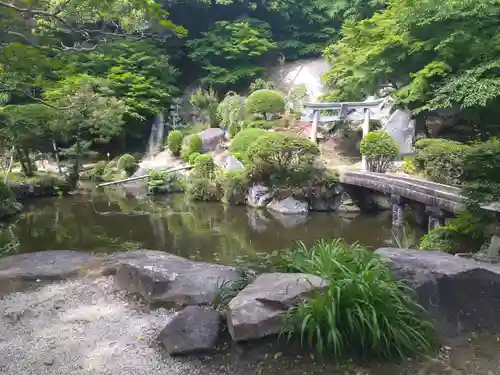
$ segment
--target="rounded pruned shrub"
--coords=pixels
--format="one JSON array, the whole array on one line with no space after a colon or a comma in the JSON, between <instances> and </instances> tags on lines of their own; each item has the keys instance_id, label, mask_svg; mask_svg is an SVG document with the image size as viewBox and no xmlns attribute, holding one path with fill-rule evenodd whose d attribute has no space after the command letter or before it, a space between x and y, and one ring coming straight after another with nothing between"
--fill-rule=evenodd
<instances>
[{"instance_id":1,"label":"rounded pruned shrub","mask_svg":"<svg viewBox=\"0 0 500 375\"><path fill-rule=\"evenodd\" d=\"M368 133L362 140L360 144L360 152L366 158L369 171L383 173L387 171L391 165L391 163L398 154L398 147L394 138L387 132L383 130L376 130Z\"/></svg>"},{"instance_id":2,"label":"rounded pruned shrub","mask_svg":"<svg viewBox=\"0 0 500 375\"><path fill-rule=\"evenodd\" d=\"M118 170L122 170L126 172L126 174L130 176L134 173L137 168L137 164L136 160L132 155L128 154L123 154L119 159L117 165Z\"/></svg>"},{"instance_id":3,"label":"rounded pruned shrub","mask_svg":"<svg viewBox=\"0 0 500 375\"><path fill-rule=\"evenodd\" d=\"M229 151L233 154L238 153L245 156L247 150L252 143L261 136L267 134L268 132L264 130L260 129L246 129L237 133L230 145Z\"/></svg>"},{"instance_id":4,"label":"rounded pruned shrub","mask_svg":"<svg viewBox=\"0 0 500 375\"><path fill-rule=\"evenodd\" d=\"M197 176L205 178L210 178L212 177L215 170L215 164L212 157L211 156L206 154L202 154L197 157L194 164L194 171Z\"/></svg>"},{"instance_id":5,"label":"rounded pruned shrub","mask_svg":"<svg viewBox=\"0 0 500 375\"><path fill-rule=\"evenodd\" d=\"M266 179L270 177L274 174L278 174L288 169L300 166L308 165L312 165L320 152L316 145L309 140L304 138L293 136L289 136L277 133L269 132L261 136L248 147L245 156L252 170L252 175L258 179Z\"/></svg>"},{"instance_id":6,"label":"rounded pruned shrub","mask_svg":"<svg viewBox=\"0 0 500 375\"><path fill-rule=\"evenodd\" d=\"M479 143L467 149L464 154L463 163L463 167L464 173L463 178L467 181L477 181L479 180L500 183L500 140L496 139L493 139L486 142Z\"/></svg>"},{"instance_id":7,"label":"rounded pruned shrub","mask_svg":"<svg viewBox=\"0 0 500 375\"><path fill-rule=\"evenodd\" d=\"M245 103L245 111L250 114L255 115L261 115L265 117L276 114L283 113L285 109L285 98L279 91L273 90L264 89L255 91L249 95Z\"/></svg>"},{"instance_id":8,"label":"rounded pruned shrub","mask_svg":"<svg viewBox=\"0 0 500 375\"><path fill-rule=\"evenodd\" d=\"M190 155L189 156L189 163L190 165L194 165L196 160L201 154L199 152L195 152Z\"/></svg>"},{"instance_id":9,"label":"rounded pruned shrub","mask_svg":"<svg viewBox=\"0 0 500 375\"><path fill-rule=\"evenodd\" d=\"M194 135L189 136L187 144L184 145L181 150L181 157L184 161L189 162L190 155L194 153L201 153L202 149L202 141L201 137L197 134L192 134Z\"/></svg>"},{"instance_id":10,"label":"rounded pruned shrub","mask_svg":"<svg viewBox=\"0 0 500 375\"><path fill-rule=\"evenodd\" d=\"M287 312L284 327L291 327L285 333L297 335L305 345L315 348L319 355L332 354L336 357L353 354L368 357L390 358L396 356L402 357L432 352L435 341L435 328L423 318L425 314L421 306L412 299L412 293L403 281L396 279L388 265L376 254L356 245L350 246L340 239L330 241L319 241L311 248L301 243L292 251L281 252L276 269L279 271L310 274L322 277L326 283L325 289L314 293L307 299Z\"/></svg>"},{"instance_id":11,"label":"rounded pruned shrub","mask_svg":"<svg viewBox=\"0 0 500 375\"><path fill-rule=\"evenodd\" d=\"M167 146L171 153L175 156L179 156L181 151L184 136L183 135L181 131L177 130L173 130L168 134L167 139Z\"/></svg>"},{"instance_id":12,"label":"rounded pruned shrub","mask_svg":"<svg viewBox=\"0 0 500 375\"><path fill-rule=\"evenodd\" d=\"M427 177L435 182L452 185L458 185L462 183L464 171L464 158L470 146L461 143L449 140L436 138L426 138L417 141L415 144L416 153L415 158L416 167Z\"/></svg>"},{"instance_id":13,"label":"rounded pruned shrub","mask_svg":"<svg viewBox=\"0 0 500 375\"><path fill-rule=\"evenodd\" d=\"M233 122L229 124L227 131L228 131L229 139L233 139L238 132L240 130L238 124L235 122Z\"/></svg>"}]
</instances>

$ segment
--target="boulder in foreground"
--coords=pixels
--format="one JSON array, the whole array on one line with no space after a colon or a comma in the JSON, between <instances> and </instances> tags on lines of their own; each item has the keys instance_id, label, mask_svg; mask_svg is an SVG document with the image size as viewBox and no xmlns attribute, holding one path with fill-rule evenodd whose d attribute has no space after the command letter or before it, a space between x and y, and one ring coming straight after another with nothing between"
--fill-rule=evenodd
<instances>
[{"instance_id":1,"label":"boulder in foreground","mask_svg":"<svg viewBox=\"0 0 500 375\"><path fill-rule=\"evenodd\" d=\"M55 251L46 251L22 254L14 255L0 259L0 280L9 280L13 279L30 281L39 280L60 280L76 276L80 272L84 270L99 259L90 253L65 250L57 250Z\"/></svg>"},{"instance_id":2,"label":"boulder in foreground","mask_svg":"<svg viewBox=\"0 0 500 375\"><path fill-rule=\"evenodd\" d=\"M482 263L441 252L397 249L393 248L383 248L376 251L381 256L388 259L398 279L407 280L414 289L419 302L436 322L442 336L450 338L464 332L497 331L500 327L500 321L498 317L500 313L500 266Z\"/></svg>"},{"instance_id":3,"label":"boulder in foreground","mask_svg":"<svg viewBox=\"0 0 500 375\"><path fill-rule=\"evenodd\" d=\"M215 350L221 329L222 323L222 317L217 311L209 310L196 306L188 306L171 320L158 336L169 355L184 355L195 354Z\"/></svg>"},{"instance_id":4,"label":"boulder in foreground","mask_svg":"<svg viewBox=\"0 0 500 375\"><path fill-rule=\"evenodd\" d=\"M119 286L130 293L141 295L147 303L176 306L201 305L210 304L220 285L225 281L233 281L238 280L240 276L232 267L193 261L160 251L140 250L110 255L108 260L112 263L110 267L117 273L115 277ZM104 272L111 273L109 269Z\"/></svg>"},{"instance_id":5,"label":"boulder in foreground","mask_svg":"<svg viewBox=\"0 0 500 375\"><path fill-rule=\"evenodd\" d=\"M229 304L226 313L228 328L232 339L236 341L246 341L280 333L283 326L283 320L287 310L307 297L312 291L323 289L326 285L326 281L318 276L303 274L273 273L268 273L259 276L236 296Z\"/></svg>"}]
</instances>

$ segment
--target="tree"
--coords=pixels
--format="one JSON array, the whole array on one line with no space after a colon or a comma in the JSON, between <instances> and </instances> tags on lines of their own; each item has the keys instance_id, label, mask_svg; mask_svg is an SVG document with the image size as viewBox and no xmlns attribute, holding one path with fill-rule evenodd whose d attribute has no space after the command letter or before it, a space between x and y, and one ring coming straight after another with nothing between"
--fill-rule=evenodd
<instances>
[{"instance_id":1,"label":"tree","mask_svg":"<svg viewBox=\"0 0 500 375\"><path fill-rule=\"evenodd\" d=\"M216 22L213 29L204 33L202 38L192 40L187 42L190 52L189 56L203 67L206 74L202 79L202 83L221 89L238 88L248 84L265 70L263 66L266 59L276 48L276 44L272 41L269 27L266 23L250 19L243 19L232 22L224 21Z\"/></svg>"},{"instance_id":2,"label":"tree","mask_svg":"<svg viewBox=\"0 0 500 375\"><path fill-rule=\"evenodd\" d=\"M498 0L485 0L478 5L470 0L415 1L391 0L385 10L376 13L370 18L357 23L349 22L344 25L341 39L326 50L326 55L333 67L326 76L326 81L340 98L358 99L364 95L376 92L382 85L392 87L396 100L417 112L434 110L440 108L462 108L462 119L483 125L488 121L495 121L499 114L500 94L500 53L498 28L500 24L500 9Z\"/></svg>"},{"instance_id":3,"label":"tree","mask_svg":"<svg viewBox=\"0 0 500 375\"><path fill-rule=\"evenodd\" d=\"M0 138L10 147L14 147L24 173L28 177L33 175L34 170L30 156L30 151L44 150L45 151L50 150L50 136L49 123L54 119L55 115L54 110L42 104L27 104L25 105L8 105L0 108Z\"/></svg>"},{"instance_id":4,"label":"tree","mask_svg":"<svg viewBox=\"0 0 500 375\"><path fill-rule=\"evenodd\" d=\"M107 81L86 75L81 75L68 78L60 82L58 86L44 92L44 99L53 104L60 107L66 106L67 110L59 112L52 124L53 130L59 133L64 140L71 145L66 151L67 156L74 157L74 164L70 176L72 184L76 184L78 177L82 157L89 148L93 142L101 143L108 142L110 138L120 133L123 122L123 116L126 111L125 103L112 95Z\"/></svg>"}]
</instances>

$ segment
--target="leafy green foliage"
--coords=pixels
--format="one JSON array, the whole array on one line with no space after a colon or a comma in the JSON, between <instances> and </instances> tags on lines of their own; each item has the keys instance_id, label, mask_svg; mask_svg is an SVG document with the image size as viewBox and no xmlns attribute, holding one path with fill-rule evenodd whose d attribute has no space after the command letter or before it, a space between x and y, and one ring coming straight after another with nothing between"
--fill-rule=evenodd
<instances>
[{"instance_id":1,"label":"leafy green foliage","mask_svg":"<svg viewBox=\"0 0 500 375\"><path fill-rule=\"evenodd\" d=\"M240 130L238 124L233 122L233 123L230 124L228 128L228 134L230 139L233 139L234 137L238 132Z\"/></svg>"},{"instance_id":2,"label":"leafy green foliage","mask_svg":"<svg viewBox=\"0 0 500 375\"><path fill-rule=\"evenodd\" d=\"M123 154L119 159L117 163L117 167L119 171L120 170L125 171L128 176L130 176L134 173L137 168L137 162L133 155L127 154Z\"/></svg>"},{"instance_id":3,"label":"leafy green foliage","mask_svg":"<svg viewBox=\"0 0 500 375\"><path fill-rule=\"evenodd\" d=\"M272 90L258 90L250 94L245 103L245 109L247 113L254 115L262 115L265 119L269 115L279 114L284 112L285 108L285 99L283 95L278 91Z\"/></svg>"},{"instance_id":4,"label":"leafy green foliage","mask_svg":"<svg viewBox=\"0 0 500 375\"><path fill-rule=\"evenodd\" d=\"M108 163L106 161L102 160L94 164L90 170L83 171L81 175L82 179L87 179L91 181L105 181L105 175L106 167Z\"/></svg>"},{"instance_id":5,"label":"leafy green foliage","mask_svg":"<svg viewBox=\"0 0 500 375\"><path fill-rule=\"evenodd\" d=\"M220 191L214 179L213 180L202 177L196 175L192 175L187 179L185 194L186 192L186 199L190 201L220 201Z\"/></svg>"},{"instance_id":6,"label":"leafy green foliage","mask_svg":"<svg viewBox=\"0 0 500 375\"><path fill-rule=\"evenodd\" d=\"M242 108L244 103L244 99L235 93L231 91L226 94L226 95L222 102L219 103L217 110L217 114L221 127L227 127L236 126L242 116Z\"/></svg>"},{"instance_id":7,"label":"leafy green foliage","mask_svg":"<svg viewBox=\"0 0 500 375\"><path fill-rule=\"evenodd\" d=\"M306 165L312 165L314 160L319 156L319 149L308 139L268 132L261 136L250 145L246 151L246 158L249 162L253 178L260 180L265 180L274 174L278 174L285 170Z\"/></svg>"},{"instance_id":8,"label":"leafy green foliage","mask_svg":"<svg viewBox=\"0 0 500 375\"><path fill-rule=\"evenodd\" d=\"M423 172L425 176L436 182L453 185L461 184L463 175L464 158L469 146L456 142L443 139L432 139L422 139L416 142L415 147L416 148L415 163L419 171Z\"/></svg>"},{"instance_id":9,"label":"leafy green foliage","mask_svg":"<svg viewBox=\"0 0 500 375\"><path fill-rule=\"evenodd\" d=\"M194 165L194 173L199 177L201 177L209 179L212 177L215 170L215 165L213 159L210 155L204 154L203 155L199 155L196 159Z\"/></svg>"},{"instance_id":10,"label":"leafy green foliage","mask_svg":"<svg viewBox=\"0 0 500 375\"><path fill-rule=\"evenodd\" d=\"M184 137L184 136L181 131L177 130L173 130L168 134L167 139L167 146L171 153L175 156L179 156L181 150Z\"/></svg>"},{"instance_id":11,"label":"leafy green foliage","mask_svg":"<svg viewBox=\"0 0 500 375\"><path fill-rule=\"evenodd\" d=\"M315 348L319 355L329 354L340 357L346 353L387 358L395 356L403 358L408 355L425 353L432 351L434 340L434 331L430 323L423 319L423 309L411 299L409 291L403 282L396 280L388 266L376 254L357 245L350 246L338 239L330 242L320 241L310 248L300 242L295 250L282 252L278 269L288 272L296 272L316 275L325 278L326 290L316 292L308 299L290 310L286 318L285 327L291 326L290 334L296 334L300 336L302 343Z\"/></svg>"},{"instance_id":12,"label":"leafy green foliage","mask_svg":"<svg viewBox=\"0 0 500 375\"><path fill-rule=\"evenodd\" d=\"M273 90L275 89L274 85L272 81L267 81L261 78L258 78L250 84L250 92L252 92L265 89L268 90Z\"/></svg>"},{"instance_id":13,"label":"leafy green foliage","mask_svg":"<svg viewBox=\"0 0 500 375\"><path fill-rule=\"evenodd\" d=\"M267 55L276 48L276 44L272 41L268 25L264 22L250 19L230 21L218 21L210 31L202 33L202 38L192 40L187 42L190 52L190 58L199 63L207 74L202 78L202 82L208 85L220 88L228 88L241 87L257 77L263 72L262 64Z\"/></svg>"},{"instance_id":14,"label":"leafy green foliage","mask_svg":"<svg viewBox=\"0 0 500 375\"><path fill-rule=\"evenodd\" d=\"M244 205L246 202L246 197L250 181L245 170L241 171L233 171L225 173L222 177L221 187L222 191L222 202L227 204L238 205Z\"/></svg>"},{"instance_id":15,"label":"leafy green foliage","mask_svg":"<svg viewBox=\"0 0 500 375\"><path fill-rule=\"evenodd\" d=\"M246 129L238 132L232 141L230 145L229 151L233 154L237 153L241 155L246 155L247 150L254 141L261 136L268 134L265 130L254 128L256 129Z\"/></svg>"},{"instance_id":16,"label":"leafy green foliage","mask_svg":"<svg viewBox=\"0 0 500 375\"><path fill-rule=\"evenodd\" d=\"M360 151L362 155L366 157L369 171L383 173L390 167L391 163L398 154L398 149L396 141L386 131L380 130L376 130L368 133L362 140L360 144Z\"/></svg>"},{"instance_id":17,"label":"leafy green foliage","mask_svg":"<svg viewBox=\"0 0 500 375\"><path fill-rule=\"evenodd\" d=\"M247 121L249 120L245 121L244 121L242 125L243 129L257 128L266 130L271 129L274 127L279 127L280 123L281 122L275 121L259 120L255 120Z\"/></svg>"},{"instance_id":18,"label":"leafy green foliage","mask_svg":"<svg viewBox=\"0 0 500 375\"><path fill-rule=\"evenodd\" d=\"M199 152L195 152L190 155L189 156L189 164L194 165L196 160L201 154Z\"/></svg>"},{"instance_id":19,"label":"leafy green foliage","mask_svg":"<svg viewBox=\"0 0 500 375\"><path fill-rule=\"evenodd\" d=\"M189 96L189 102L197 112L198 114L198 120L204 123L210 123L211 127L217 127L218 121L217 116L218 102L217 95L213 89L205 90L199 88Z\"/></svg>"}]
</instances>

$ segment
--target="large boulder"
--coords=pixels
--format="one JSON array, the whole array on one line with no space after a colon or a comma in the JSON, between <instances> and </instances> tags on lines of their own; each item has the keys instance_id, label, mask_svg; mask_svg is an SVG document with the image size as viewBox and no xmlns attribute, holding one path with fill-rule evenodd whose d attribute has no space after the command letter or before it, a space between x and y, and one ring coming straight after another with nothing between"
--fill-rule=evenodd
<instances>
[{"instance_id":1,"label":"large boulder","mask_svg":"<svg viewBox=\"0 0 500 375\"><path fill-rule=\"evenodd\" d=\"M216 150L217 146L225 139L225 133L223 129L217 128L209 128L196 134L202 139L202 147L201 152L204 153L210 152ZM184 144L188 145L190 136L184 137Z\"/></svg>"},{"instance_id":2,"label":"large boulder","mask_svg":"<svg viewBox=\"0 0 500 375\"><path fill-rule=\"evenodd\" d=\"M440 332L443 337L453 337L463 332L478 332L483 330L496 331L500 328L500 321L498 317L500 313L500 269L499 265L483 264L470 259L466 259L441 252L383 248L375 251L388 260L398 278L408 281L411 287L415 290L418 301L427 311L432 319L436 321Z\"/></svg>"},{"instance_id":3,"label":"large boulder","mask_svg":"<svg viewBox=\"0 0 500 375\"><path fill-rule=\"evenodd\" d=\"M89 253L75 251L61 250L55 251L46 251L15 255L0 259L0 281L5 280L24 280L28 281L41 280L59 280L72 277L77 275L99 261L99 258Z\"/></svg>"},{"instance_id":4,"label":"large boulder","mask_svg":"<svg viewBox=\"0 0 500 375\"><path fill-rule=\"evenodd\" d=\"M220 285L226 281L233 281L238 280L240 276L233 268L219 265L193 261L163 252L147 250L140 250L124 253L112 254L108 260L110 264L105 273L117 272L115 277L119 286L130 293L137 294L143 297L145 301L151 304L157 304L171 306L206 305L211 303Z\"/></svg>"},{"instance_id":5,"label":"large boulder","mask_svg":"<svg viewBox=\"0 0 500 375\"><path fill-rule=\"evenodd\" d=\"M228 329L233 341L246 341L280 333L283 326L283 319L287 310L307 297L313 290L320 290L326 287L326 281L318 276L303 274L270 273L259 276L233 299L229 303L226 313Z\"/></svg>"},{"instance_id":6,"label":"large boulder","mask_svg":"<svg viewBox=\"0 0 500 375\"><path fill-rule=\"evenodd\" d=\"M229 155L226 161L225 170L229 172L239 171L240 170L244 170L245 167L244 166L238 159L231 155Z\"/></svg>"},{"instance_id":7,"label":"large boulder","mask_svg":"<svg viewBox=\"0 0 500 375\"><path fill-rule=\"evenodd\" d=\"M222 323L222 318L219 312L213 310L209 310L196 306L188 306L173 318L161 332L159 338L169 355L185 355L194 354L215 350L221 329Z\"/></svg>"},{"instance_id":8,"label":"large boulder","mask_svg":"<svg viewBox=\"0 0 500 375\"><path fill-rule=\"evenodd\" d=\"M335 196L327 199L323 198L313 197L309 200L309 210L319 212L332 212L337 210L342 204L342 200L340 194Z\"/></svg>"},{"instance_id":9,"label":"large boulder","mask_svg":"<svg viewBox=\"0 0 500 375\"><path fill-rule=\"evenodd\" d=\"M249 206L257 208L262 208L268 205L271 201L273 195L269 188L263 185L258 184L254 184L249 188L246 200Z\"/></svg>"},{"instance_id":10,"label":"large boulder","mask_svg":"<svg viewBox=\"0 0 500 375\"><path fill-rule=\"evenodd\" d=\"M284 215L306 215L309 211L309 206L307 202L300 201L292 197L288 197L282 200L274 200L266 206L270 211L275 211Z\"/></svg>"}]
</instances>

